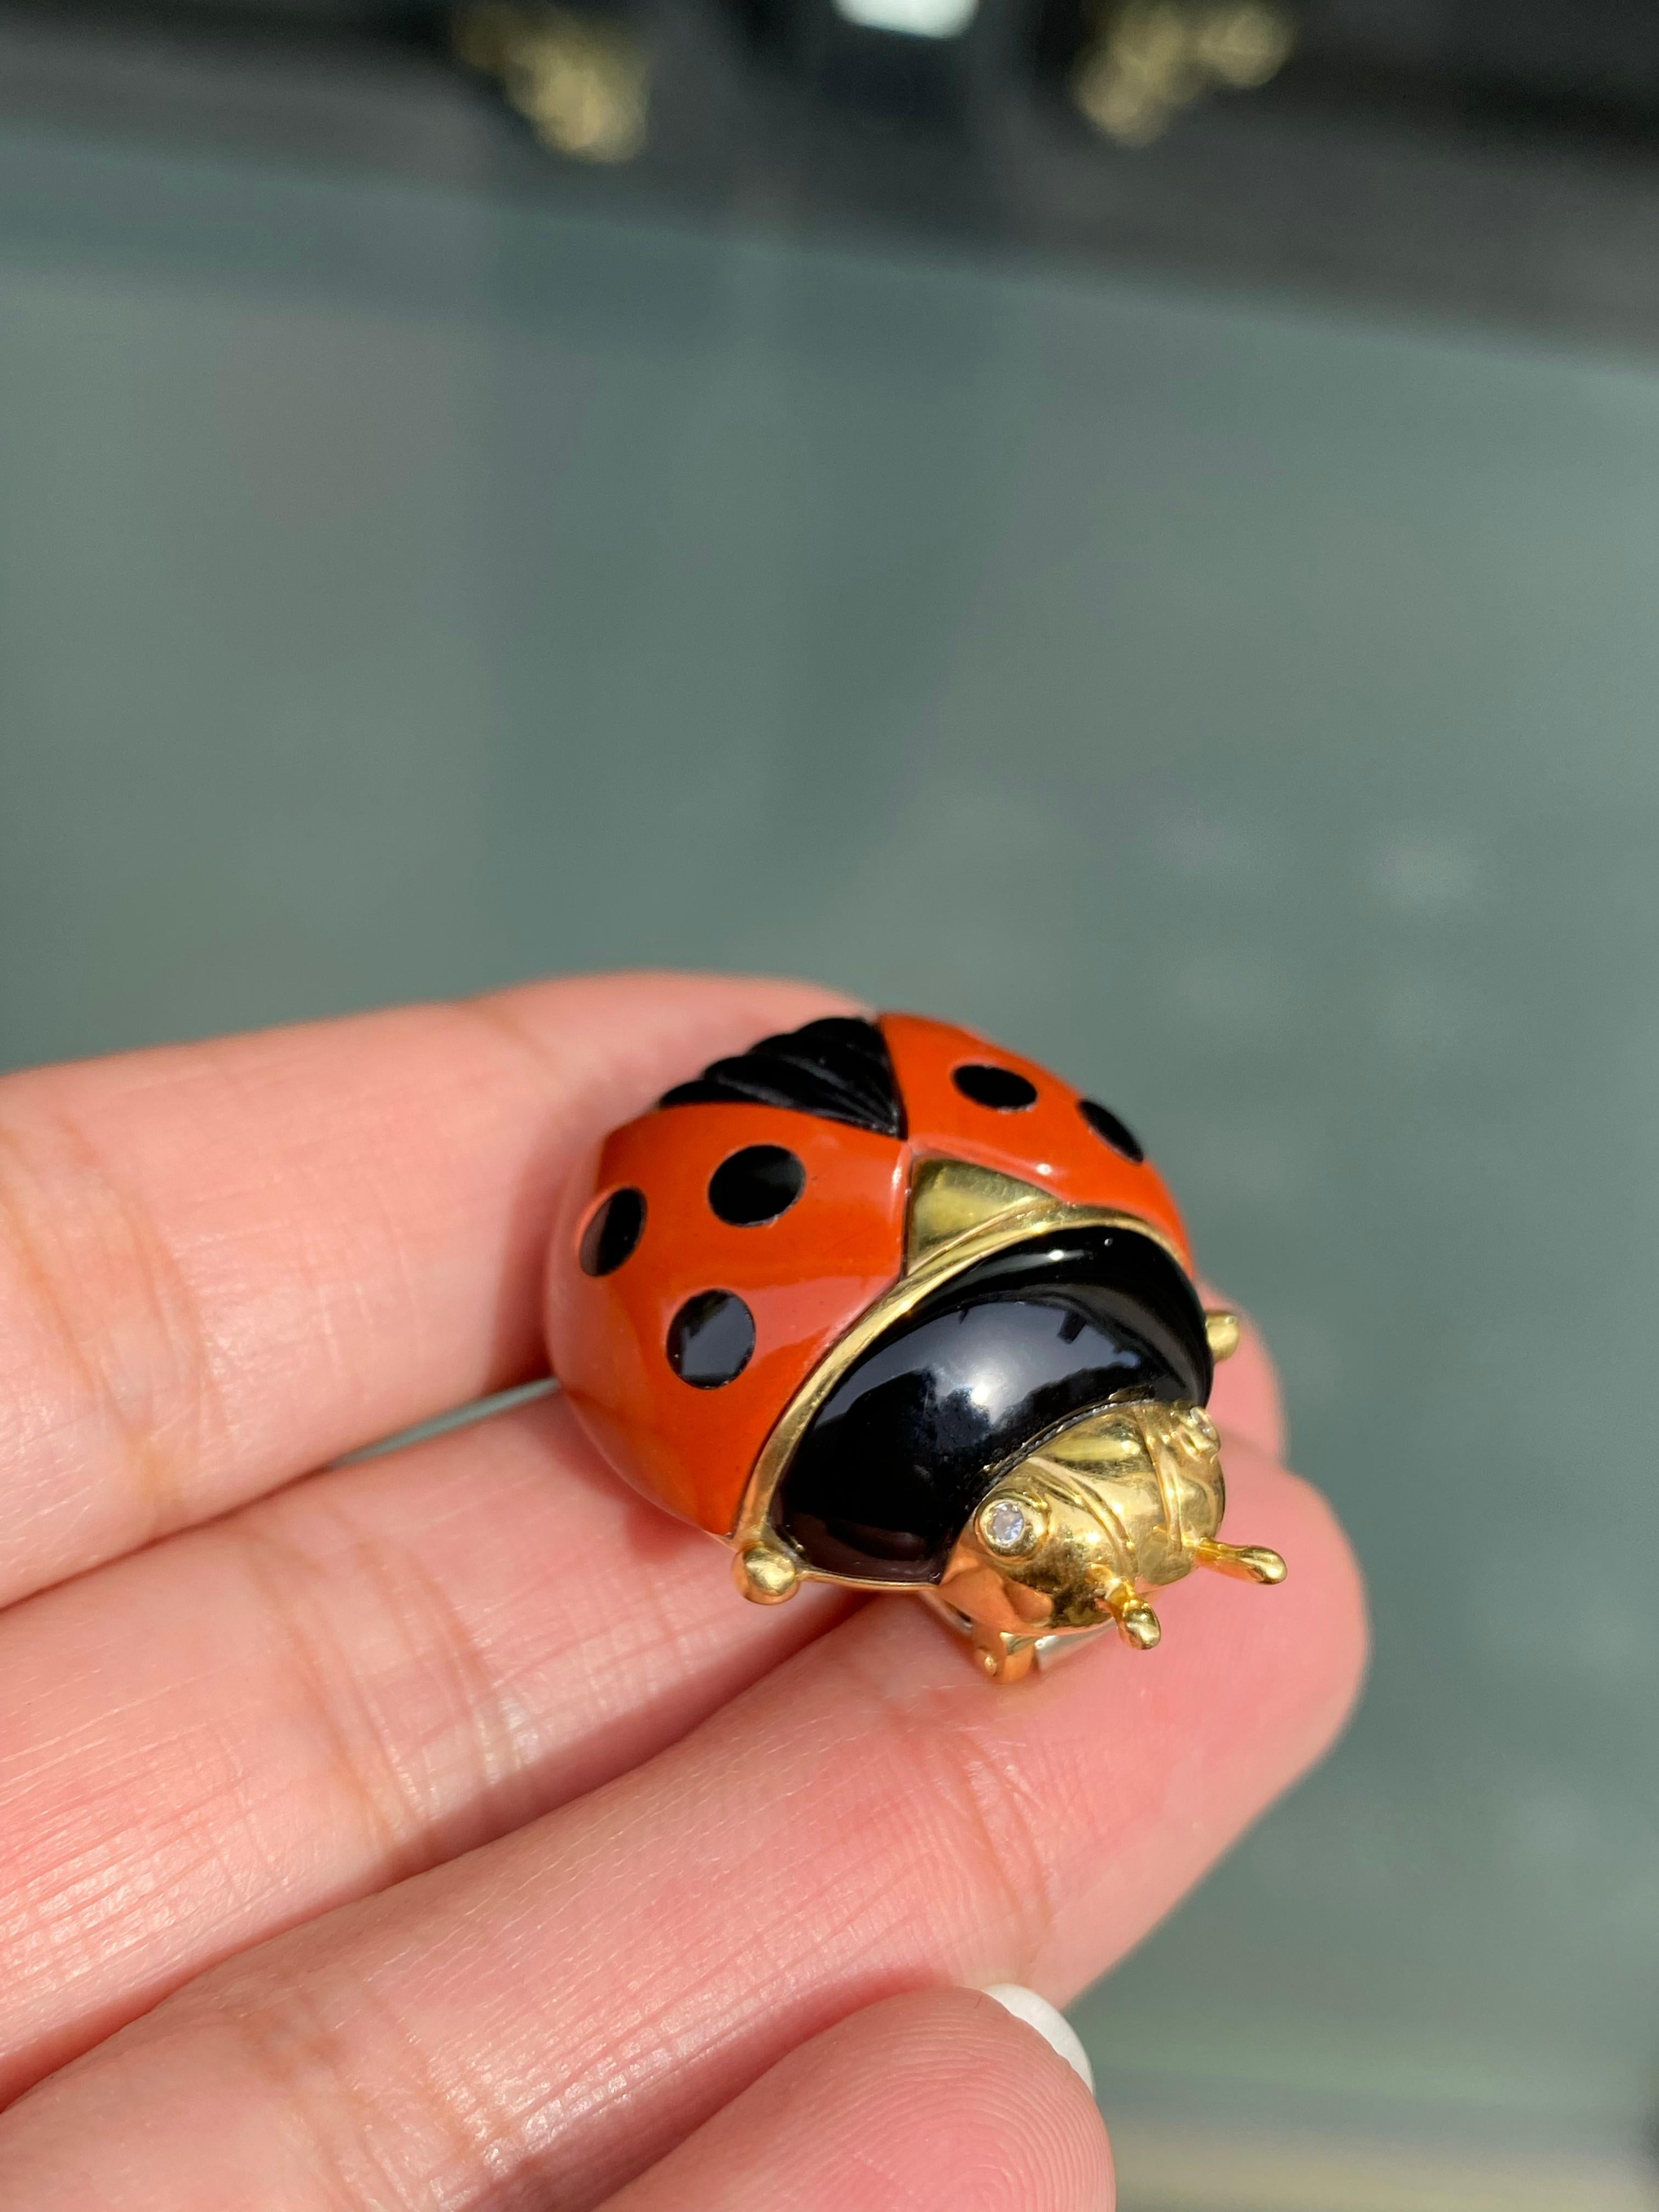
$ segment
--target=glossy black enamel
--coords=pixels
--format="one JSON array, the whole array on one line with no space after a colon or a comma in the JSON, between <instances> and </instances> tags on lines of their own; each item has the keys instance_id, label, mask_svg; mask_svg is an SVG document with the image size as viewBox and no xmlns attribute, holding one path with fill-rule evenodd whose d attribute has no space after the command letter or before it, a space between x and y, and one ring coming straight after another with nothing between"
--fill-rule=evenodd
<instances>
[{"instance_id":1,"label":"glossy black enamel","mask_svg":"<svg viewBox=\"0 0 1659 2212\"><path fill-rule=\"evenodd\" d=\"M1109 1146L1133 1162L1139 1164L1145 1160L1145 1152L1139 1142L1121 1119L1097 1101L1085 1097L1079 1102L1080 1113L1090 1127Z\"/></svg>"},{"instance_id":2,"label":"glossy black enamel","mask_svg":"<svg viewBox=\"0 0 1659 2212\"><path fill-rule=\"evenodd\" d=\"M745 1367L755 1348L756 1334L752 1313L743 1299L729 1291L712 1289L696 1294L682 1304L671 1324L667 1341L668 1356L677 1375L688 1383L701 1389L716 1388L732 1381Z\"/></svg>"},{"instance_id":3,"label":"glossy black enamel","mask_svg":"<svg viewBox=\"0 0 1659 2212\"><path fill-rule=\"evenodd\" d=\"M579 1261L583 1272L590 1276L605 1276L615 1271L634 1253L642 1234L647 1212L644 1194L635 1187L624 1187L612 1192L589 1219L580 1243Z\"/></svg>"},{"instance_id":4,"label":"glossy black enamel","mask_svg":"<svg viewBox=\"0 0 1659 2212\"><path fill-rule=\"evenodd\" d=\"M819 1410L796 1450L774 1500L773 1521L808 1563L829 1571L902 1583L939 1580L959 1533L1000 1471L1055 1426L1116 1396L1205 1401L1213 1374L1201 1306L1186 1275L1152 1239L1121 1229L1091 1229L1014 1246L954 1279L860 1358Z\"/></svg>"},{"instance_id":5,"label":"glossy black enamel","mask_svg":"<svg viewBox=\"0 0 1659 2212\"><path fill-rule=\"evenodd\" d=\"M708 1194L711 1209L720 1219L732 1225L755 1226L775 1220L799 1198L806 1180L805 1166L797 1155L781 1146L759 1145L744 1147L724 1160L710 1179Z\"/></svg>"},{"instance_id":6,"label":"glossy black enamel","mask_svg":"<svg viewBox=\"0 0 1659 2212\"><path fill-rule=\"evenodd\" d=\"M975 1103L1002 1113L1027 1109L1036 1101L1037 1088L1017 1072L992 1063L970 1062L958 1066L952 1072L952 1080L957 1089Z\"/></svg>"}]
</instances>

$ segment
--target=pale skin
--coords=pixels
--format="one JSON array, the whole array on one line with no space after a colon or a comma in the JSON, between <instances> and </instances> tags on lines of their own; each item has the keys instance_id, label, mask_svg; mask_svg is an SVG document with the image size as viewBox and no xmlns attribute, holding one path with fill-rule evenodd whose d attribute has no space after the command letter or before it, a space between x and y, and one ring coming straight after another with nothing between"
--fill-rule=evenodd
<instances>
[{"instance_id":1,"label":"pale skin","mask_svg":"<svg viewBox=\"0 0 1659 2212\"><path fill-rule=\"evenodd\" d=\"M631 1493L599 1462L557 1396L356 1467L330 1464L380 1436L542 1372L539 1279L561 1182L592 1139L709 1059L846 1003L798 984L649 975L535 984L489 998L15 1075L0 1083L0 2212L1095 2212L1113 2202L1109 2148L1093 2102L1039 2036L975 1990L1018 1981L1062 2005L1115 1963L1333 1739L1356 1692L1365 1641L1357 1572L1328 1507L1279 1465L1283 1422L1272 1367L1253 1333L1217 1381L1232 1521L1285 1553L1291 1579L1271 1594L1200 1575L1168 1595L1159 1650L1096 1650L1015 1689L988 1686L919 1605L811 1590L774 1610L738 1601L720 1548Z\"/></svg>"}]
</instances>

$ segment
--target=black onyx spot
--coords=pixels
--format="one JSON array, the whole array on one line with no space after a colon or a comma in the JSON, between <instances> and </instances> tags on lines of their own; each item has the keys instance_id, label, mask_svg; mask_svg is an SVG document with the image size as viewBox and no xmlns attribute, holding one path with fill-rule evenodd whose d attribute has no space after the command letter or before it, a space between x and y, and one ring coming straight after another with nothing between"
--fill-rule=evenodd
<instances>
[{"instance_id":1,"label":"black onyx spot","mask_svg":"<svg viewBox=\"0 0 1659 2212\"><path fill-rule=\"evenodd\" d=\"M693 1387L709 1389L731 1382L744 1370L753 1352L756 1340L754 1319L749 1307L735 1293L716 1289L701 1292L684 1303L671 1324L667 1342L668 1356L677 1375Z\"/></svg>"},{"instance_id":2,"label":"black onyx spot","mask_svg":"<svg viewBox=\"0 0 1659 2212\"><path fill-rule=\"evenodd\" d=\"M1091 1098L1079 1100L1079 1110L1091 1128L1108 1144L1133 1162L1140 1164L1146 1158L1143 1147L1124 1122L1109 1109Z\"/></svg>"},{"instance_id":3,"label":"black onyx spot","mask_svg":"<svg viewBox=\"0 0 1659 2212\"><path fill-rule=\"evenodd\" d=\"M791 1150L774 1145L754 1145L733 1153L715 1170L708 1187L709 1204L718 1218L732 1225L756 1225L775 1220L799 1199L806 1181L803 1163Z\"/></svg>"},{"instance_id":4,"label":"black onyx spot","mask_svg":"<svg viewBox=\"0 0 1659 2212\"><path fill-rule=\"evenodd\" d=\"M975 1103L1005 1113L1029 1109L1037 1098L1036 1089L1028 1079L1012 1070L992 1064L969 1063L954 1069L952 1079L958 1091Z\"/></svg>"},{"instance_id":5,"label":"black onyx spot","mask_svg":"<svg viewBox=\"0 0 1659 2212\"><path fill-rule=\"evenodd\" d=\"M581 1237L579 1253L580 1266L588 1276L605 1276L617 1270L632 1254L640 1242L646 1218L646 1202L643 1194L635 1187L623 1187L613 1192L592 1213Z\"/></svg>"}]
</instances>

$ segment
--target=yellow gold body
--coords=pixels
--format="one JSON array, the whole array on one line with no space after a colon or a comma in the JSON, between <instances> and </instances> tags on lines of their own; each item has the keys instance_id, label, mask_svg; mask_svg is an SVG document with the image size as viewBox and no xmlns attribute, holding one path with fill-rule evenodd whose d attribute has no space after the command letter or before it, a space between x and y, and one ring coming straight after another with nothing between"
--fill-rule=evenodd
<instances>
[{"instance_id":1,"label":"yellow gold body","mask_svg":"<svg viewBox=\"0 0 1659 2212\"><path fill-rule=\"evenodd\" d=\"M1182 1579L1196 1565L1211 1566L1265 1583L1283 1579L1284 1561L1264 1548L1227 1546L1218 1538L1225 1502L1217 1431L1200 1407L1144 1401L1111 1406L1060 1431L1006 1473L983 1500L956 1548L939 1587L927 1593L932 1602L970 1636L988 1674L1014 1680L1027 1670L1040 1643L1115 1625L1123 1638L1139 1650L1153 1648L1162 1631L1145 1593Z\"/></svg>"}]
</instances>

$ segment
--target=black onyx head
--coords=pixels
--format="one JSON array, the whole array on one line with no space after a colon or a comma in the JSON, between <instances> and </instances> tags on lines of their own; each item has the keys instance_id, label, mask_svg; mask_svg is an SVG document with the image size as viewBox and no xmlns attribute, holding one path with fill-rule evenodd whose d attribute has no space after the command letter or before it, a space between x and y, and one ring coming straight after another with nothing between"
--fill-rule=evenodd
<instances>
[{"instance_id":1,"label":"black onyx head","mask_svg":"<svg viewBox=\"0 0 1659 2212\"><path fill-rule=\"evenodd\" d=\"M829 1573L897 1584L937 1582L963 1528L1000 1473L1055 1430L1117 1398L1205 1402L1213 1377L1202 1308L1185 1273L1152 1237L1114 1226L1058 1231L1012 1246L952 1279L860 1355L812 1419L774 1494L772 1521L807 1565Z\"/></svg>"}]
</instances>

